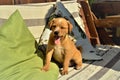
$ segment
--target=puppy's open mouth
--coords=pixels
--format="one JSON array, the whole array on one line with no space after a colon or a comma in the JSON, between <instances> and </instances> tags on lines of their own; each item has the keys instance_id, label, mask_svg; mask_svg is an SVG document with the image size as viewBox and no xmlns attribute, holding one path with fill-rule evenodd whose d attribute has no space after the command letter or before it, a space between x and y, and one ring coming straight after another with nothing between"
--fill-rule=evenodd
<instances>
[{"instance_id":1,"label":"puppy's open mouth","mask_svg":"<svg viewBox=\"0 0 120 80\"><path fill-rule=\"evenodd\" d=\"M54 36L55 42L55 44L60 44L60 36Z\"/></svg>"}]
</instances>

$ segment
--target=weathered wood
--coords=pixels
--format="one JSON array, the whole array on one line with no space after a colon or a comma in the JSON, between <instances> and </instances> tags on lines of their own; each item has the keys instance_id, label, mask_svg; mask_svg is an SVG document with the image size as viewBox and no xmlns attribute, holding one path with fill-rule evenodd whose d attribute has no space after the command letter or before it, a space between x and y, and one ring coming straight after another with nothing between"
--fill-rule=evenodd
<instances>
[{"instance_id":1,"label":"weathered wood","mask_svg":"<svg viewBox=\"0 0 120 80\"><path fill-rule=\"evenodd\" d=\"M92 5L92 10L97 17L102 17L103 18L107 15L120 14L120 1L106 1L108 2L94 3Z\"/></svg>"},{"instance_id":2,"label":"weathered wood","mask_svg":"<svg viewBox=\"0 0 120 80\"><path fill-rule=\"evenodd\" d=\"M98 31L100 29L98 28L103 28L104 31L104 28L110 28L112 32L111 34L107 32L105 32L106 34L103 34L103 37L101 34L102 33L103 33L102 29L101 32L97 33L100 35L102 36L100 37L102 40L102 38L106 39L104 36L105 35L108 34L107 36L112 35L113 37L111 38L115 39L114 41L115 44L116 42L115 40L117 40L120 38L117 38L116 34L115 36L117 28L120 27L120 14L119 16L120 12L120 1L105 1L107 2L93 3L92 6L92 10L99 20L97 20L96 19L95 24L97 28ZM107 37L108 40L109 37ZM107 42L106 43L107 45Z\"/></svg>"},{"instance_id":3,"label":"weathered wood","mask_svg":"<svg viewBox=\"0 0 120 80\"><path fill-rule=\"evenodd\" d=\"M0 0L0 5L11 5L22 4L33 3L37 3L50 2L55 2L57 0ZM66 0L61 0L64 1Z\"/></svg>"},{"instance_id":4,"label":"weathered wood","mask_svg":"<svg viewBox=\"0 0 120 80\"><path fill-rule=\"evenodd\" d=\"M120 27L120 17L118 18L112 18L100 19L94 21L96 26L96 27L107 28L113 28Z\"/></svg>"},{"instance_id":5,"label":"weathered wood","mask_svg":"<svg viewBox=\"0 0 120 80\"><path fill-rule=\"evenodd\" d=\"M98 18L103 18L101 19L95 19L95 21L94 22L98 32L100 39L101 43L104 44L114 44L112 38L116 37L115 36L114 34L117 34L115 32L116 28L120 26L120 16L109 16L111 15L115 15L120 14L119 8L120 10L120 4L119 6L120 2L120 1L115 1L117 2L113 1L106 1L108 2L94 3L92 5L92 10L97 17ZM105 32L105 28L110 28L112 32L113 33L110 33L106 31ZM111 35L114 37L109 37L109 35Z\"/></svg>"},{"instance_id":6,"label":"weathered wood","mask_svg":"<svg viewBox=\"0 0 120 80\"><path fill-rule=\"evenodd\" d=\"M106 32L104 28L99 28L97 29L100 39L101 43L104 44L114 45L114 43L111 38L110 38L108 33Z\"/></svg>"},{"instance_id":7,"label":"weathered wood","mask_svg":"<svg viewBox=\"0 0 120 80\"><path fill-rule=\"evenodd\" d=\"M82 7L80 7L80 12L79 13L83 21L84 27L85 25L85 30L87 37L88 35L89 41L90 39L90 34L87 23L85 17Z\"/></svg>"},{"instance_id":8,"label":"weathered wood","mask_svg":"<svg viewBox=\"0 0 120 80\"><path fill-rule=\"evenodd\" d=\"M119 79L120 75L119 73L120 67L119 68L120 63L120 59L119 61L120 55L120 47L110 46L105 45L101 45L96 47L98 54L102 56L103 58L103 60L99 61L86 61L83 63L83 67L79 70L77 70L70 68L69 73L68 75L62 76L60 75L58 79L59 80L114 80L112 79L116 80Z\"/></svg>"},{"instance_id":9,"label":"weathered wood","mask_svg":"<svg viewBox=\"0 0 120 80\"><path fill-rule=\"evenodd\" d=\"M33 3L40 3L47 2L51 2L55 0L15 0L15 4L20 4Z\"/></svg>"},{"instance_id":10,"label":"weathered wood","mask_svg":"<svg viewBox=\"0 0 120 80\"><path fill-rule=\"evenodd\" d=\"M14 4L14 0L0 0L0 5L10 5Z\"/></svg>"},{"instance_id":11,"label":"weathered wood","mask_svg":"<svg viewBox=\"0 0 120 80\"><path fill-rule=\"evenodd\" d=\"M90 7L87 1L80 1L81 5L82 6L85 17L87 24L90 34L90 38L91 42L93 45L97 44L101 44L100 43L97 31L95 27L95 25L93 21L93 16L92 16Z\"/></svg>"},{"instance_id":12,"label":"weathered wood","mask_svg":"<svg viewBox=\"0 0 120 80\"><path fill-rule=\"evenodd\" d=\"M105 31L104 26L103 28L99 27L96 27L96 23L95 26L97 30L99 37L99 38L101 42L101 44L109 44L113 45L114 43L110 37L109 36L108 32ZM91 13L93 17L94 21L98 21L99 24L99 19L97 19L97 17L93 14L95 13ZM94 38L92 41L93 42L95 42Z\"/></svg>"}]
</instances>

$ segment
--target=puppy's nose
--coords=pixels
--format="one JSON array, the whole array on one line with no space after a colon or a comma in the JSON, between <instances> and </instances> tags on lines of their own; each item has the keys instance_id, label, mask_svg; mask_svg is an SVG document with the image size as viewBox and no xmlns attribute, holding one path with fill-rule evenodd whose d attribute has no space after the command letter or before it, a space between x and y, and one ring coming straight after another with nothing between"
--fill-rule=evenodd
<instances>
[{"instance_id":1,"label":"puppy's nose","mask_svg":"<svg viewBox=\"0 0 120 80\"><path fill-rule=\"evenodd\" d=\"M57 31L55 31L54 34L57 35L60 33Z\"/></svg>"}]
</instances>

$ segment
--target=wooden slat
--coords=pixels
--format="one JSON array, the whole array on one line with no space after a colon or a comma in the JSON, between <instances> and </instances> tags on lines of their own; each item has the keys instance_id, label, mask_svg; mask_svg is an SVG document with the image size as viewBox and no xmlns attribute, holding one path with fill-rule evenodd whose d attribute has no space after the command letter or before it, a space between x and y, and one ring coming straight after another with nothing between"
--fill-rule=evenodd
<instances>
[{"instance_id":1,"label":"wooden slat","mask_svg":"<svg viewBox=\"0 0 120 80\"><path fill-rule=\"evenodd\" d=\"M55 2L57 0L15 0L15 4L20 4L33 3L38 3L51 2ZM66 0L61 0L64 1Z\"/></svg>"},{"instance_id":2,"label":"wooden slat","mask_svg":"<svg viewBox=\"0 0 120 80\"><path fill-rule=\"evenodd\" d=\"M100 28L98 27L105 28L111 28L120 27L120 17L118 18L112 18L100 19L94 21L96 26L96 27Z\"/></svg>"},{"instance_id":3,"label":"wooden slat","mask_svg":"<svg viewBox=\"0 0 120 80\"><path fill-rule=\"evenodd\" d=\"M117 27L120 27L120 16L115 16L120 14L120 1L116 0L118 1L109 1L101 2L97 3L97 2L92 4L91 9L92 7L92 10L97 17L97 18L101 18L103 19L95 20L95 24L97 28L99 34L100 40L102 44L112 44L110 43L111 41L113 45L113 42L110 38L115 38L116 40L115 36L116 38L116 31ZM105 32L104 28L112 28L112 33L106 32ZM109 37L109 35L112 35L112 37ZM114 41L115 44L117 42L115 41ZM112 15L114 17L111 17ZM106 37L104 37L105 34ZM106 40L106 41L103 40L107 39ZM110 17L108 17L109 15Z\"/></svg>"},{"instance_id":4,"label":"wooden slat","mask_svg":"<svg viewBox=\"0 0 120 80\"><path fill-rule=\"evenodd\" d=\"M111 38L110 38L108 33L106 32L104 28L98 28L97 30L99 34L100 40L102 44L108 44L106 45L110 44L108 45L114 45L114 43Z\"/></svg>"},{"instance_id":5,"label":"wooden slat","mask_svg":"<svg viewBox=\"0 0 120 80\"><path fill-rule=\"evenodd\" d=\"M113 68L109 70L100 80L118 80L118 79L120 76L120 72L118 72L120 69L120 68L120 67L118 67L120 64L120 59L116 64L116 65L112 67ZM116 70L114 67L116 66L116 68L119 68L119 69ZM115 70L114 71L114 69L115 69ZM117 71L117 70L118 70L118 71Z\"/></svg>"},{"instance_id":6,"label":"wooden slat","mask_svg":"<svg viewBox=\"0 0 120 80\"><path fill-rule=\"evenodd\" d=\"M120 67L117 66L120 66L120 60L111 68L117 71L120 71Z\"/></svg>"},{"instance_id":7,"label":"wooden slat","mask_svg":"<svg viewBox=\"0 0 120 80\"><path fill-rule=\"evenodd\" d=\"M0 5L9 5L14 4L14 0L0 0Z\"/></svg>"},{"instance_id":8,"label":"wooden slat","mask_svg":"<svg viewBox=\"0 0 120 80\"><path fill-rule=\"evenodd\" d=\"M69 72L68 75L64 75L63 77L60 73L58 80L69 80L70 79L75 75L83 70L87 67L89 66L89 64L85 64L87 63L83 64L82 68L79 70L75 70L73 67L69 68ZM91 63L91 61L87 62L90 63Z\"/></svg>"},{"instance_id":9,"label":"wooden slat","mask_svg":"<svg viewBox=\"0 0 120 80\"><path fill-rule=\"evenodd\" d=\"M120 77L120 73L117 71L110 69L104 76L99 79L100 80L120 80L118 78Z\"/></svg>"},{"instance_id":10,"label":"wooden slat","mask_svg":"<svg viewBox=\"0 0 120 80\"><path fill-rule=\"evenodd\" d=\"M50 2L55 2L57 0L0 0L0 5L11 5L22 4L33 3L37 3ZM64 1L66 0L61 0Z\"/></svg>"},{"instance_id":11,"label":"wooden slat","mask_svg":"<svg viewBox=\"0 0 120 80\"><path fill-rule=\"evenodd\" d=\"M92 6L92 10L95 14L95 15L99 17L103 17L103 18L107 15L120 14L120 1L105 1L107 2L93 3Z\"/></svg>"},{"instance_id":12,"label":"wooden slat","mask_svg":"<svg viewBox=\"0 0 120 80\"><path fill-rule=\"evenodd\" d=\"M96 77L94 75L96 75L100 70L103 69L103 68L116 54L111 54L110 52L111 52L111 50L109 52L105 53L105 55L103 57L104 60L101 61L96 61L88 66L90 66L85 69L85 70L81 71L79 74L76 75L73 78L77 80L83 80L86 79L86 80L89 80L89 79L91 80L96 80L92 78L92 79L90 79L92 76L94 76L94 78ZM103 53L105 51L103 50L103 52L100 53ZM79 79L76 79L76 78L79 78ZM109 54L111 54L110 56ZM98 78L97 80L99 80ZM109 56L108 55L109 55Z\"/></svg>"},{"instance_id":13,"label":"wooden slat","mask_svg":"<svg viewBox=\"0 0 120 80\"><path fill-rule=\"evenodd\" d=\"M120 55L120 47L117 47L113 46L115 47L110 46L102 45L97 47L95 48L97 48L97 52L99 52L99 54L103 54L100 56L103 56L103 60L101 61L91 61L85 62L84 61L83 66L81 70L77 70L71 69L69 74L64 76L61 76L57 79L60 80L114 80L112 79L117 80L120 76L119 72L120 68L119 66L120 64L120 59L119 61Z\"/></svg>"},{"instance_id":14,"label":"wooden slat","mask_svg":"<svg viewBox=\"0 0 120 80\"><path fill-rule=\"evenodd\" d=\"M90 38L91 42L93 45L97 44L101 44L100 43L97 31L95 27L95 25L93 21L93 17L91 12L90 7L87 1L82 1L80 0L81 6L82 6L85 17L87 24L90 34Z\"/></svg>"},{"instance_id":15,"label":"wooden slat","mask_svg":"<svg viewBox=\"0 0 120 80\"><path fill-rule=\"evenodd\" d=\"M110 48L108 52L104 54L103 59L103 61L97 61L92 64L98 66L99 69L99 66L103 67L99 70L96 69L96 72L98 73L96 73L90 77L89 76L89 80L98 80L104 76L105 76L106 72L107 74L109 70L112 69L112 67L115 65L113 64L118 62L113 60L117 57L115 56L119 56L120 49L119 48L115 48L111 47L111 50ZM111 62L115 61L114 62L114 63ZM119 67L118 65L117 67ZM119 61L119 58L118 59ZM113 70L114 70L115 69L113 69ZM106 80L106 79L105 78L105 80ZM109 79L108 78L108 80L109 80Z\"/></svg>"},{"instance_id":16,"label":"wooden slat","mask_svg":"<svg viewBox=\"0 0 120 80\"><path fill-rule=\"evenodd\" d=\"M51 2L55 0L15 0L15 4L21 4L34 3L40 3L47 2Z\"/></svg>"},{"instance_id":17,"label":"wooden slat","mask_svg":"<svg viewBox=\"0 0 120 80\"><path fill-rule=\"evenodd\" d=\"M80 13L79 13L82 19L83 19L83 23L85 27L85 31L87 36L88 36L88 37L90 41L90 34L87 23L85 17L82 7L80 7Z\"/></svg>"}]
</instances>

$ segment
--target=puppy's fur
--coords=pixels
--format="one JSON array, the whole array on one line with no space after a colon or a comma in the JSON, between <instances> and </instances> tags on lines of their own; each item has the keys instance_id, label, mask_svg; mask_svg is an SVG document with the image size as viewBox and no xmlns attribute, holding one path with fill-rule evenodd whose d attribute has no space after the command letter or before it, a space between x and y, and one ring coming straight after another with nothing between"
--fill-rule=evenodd
<instances>
[{"instance_id":1,"label":"puppy's fur","mask_svg":"<svg viewBox=\"0 0 120 80\"><path fill-rule=\"evenodd\" d=\"M75 44L74 46L74 42L70 39L68 35L69 33L70 31L71 33L72 28L72 24L67 20L63 18L56 18L52 19L49 23L49 26L52 31L50 35L50 36L47 48L46 53L45 65L43 66L42 70L47 71L49 70L50 62L52 57L52 55L54 59L60 63L63 64L63 69L61 73L63 75L68 74L68 67L70 63L71 59L72 60L76 63L76 69L80 69L82 65L82 57L80 51L77 50Z\"/></svg>"}]
</instances>

